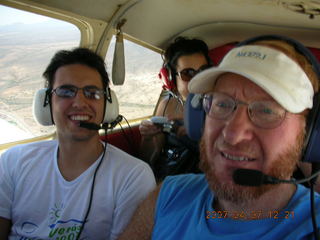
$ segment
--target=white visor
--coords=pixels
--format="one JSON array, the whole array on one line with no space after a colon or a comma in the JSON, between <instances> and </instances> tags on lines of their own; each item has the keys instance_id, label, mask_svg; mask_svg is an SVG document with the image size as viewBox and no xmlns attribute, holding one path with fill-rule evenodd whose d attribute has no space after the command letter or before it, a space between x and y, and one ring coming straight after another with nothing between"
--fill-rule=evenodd
<instances>
[{"instance_id":1,"label":"white visor","mask_svg":"<svg viewBox=\"0 0 320 240\"><path fill-rule=\"evenodd\" d=\"M246 45L245 46L237 47L231 50L223 59L219 66L210 68L199 73L191 80L188 86L189 92L194 93L205 93L213 90L216 80L221 74L229 72L241 75L249 79L263 89L279 103L283 107L288 111L292 113L299 113L308 108L312 109L314 91L311 82L301 67L294 61L282 52L272 48L264 46Z\"/></svg>"}]
</instances>

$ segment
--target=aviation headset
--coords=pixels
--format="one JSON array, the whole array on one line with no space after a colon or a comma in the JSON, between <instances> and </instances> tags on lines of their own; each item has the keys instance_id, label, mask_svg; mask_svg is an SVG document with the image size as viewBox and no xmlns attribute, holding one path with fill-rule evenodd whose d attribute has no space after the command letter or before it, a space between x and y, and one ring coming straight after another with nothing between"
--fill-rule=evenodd
<instances>
[{"instance_id":1,"label":"aviation headset","mask_svg":"<svg viewBox=\"0 0 320 240\"><path fill-rule=\"evenodd\" d=\"M205 57L208 63L208 64L212 65L212 61L209 55L209 50L204 48L208 46L200 39L189 39L182 37L176 38L174 43L170 45L166 52L165 62L158 75L161 80L162 80L163 84L163 88L167 90L174 90L177 88L176 83L176 71L174 67L178 58L182 56L194 54L198 53L202 53ZM182 46L178 47L174 47L175 44L180 44L181 42ZM198 47L192 47L192 44L196 44ZM190 43L191 44L185 44Z\"/></svg>"},{"instance_id":2,"label":"aviation headset","mask_svg":"<svg viewBox=\"0 0 320 240\"><path fill-rule=\"evenodd\" d=\"M163 88L164 90L168 90L172 91L172 90L176 89L176 85L174 81L172 81L172 77L168 77L171 75L168 70L168 67L165 67L165 66L161 68L160 71L158 75L159 79L161 79L163 84Z\"/></svg>"},{"instance_id":3,"label":"aviation headset","mask_svg":"<svg viewBox=\"0 0 320 240\"><path fill-rule=\"evenodd\" d=\"M33 101L33 113L34 117L39 124L45 126L49 126L54 124L51 109L51 94L52 88L42 88L36 92ZM118 100L114 91L107 87L106 86L105 93L105 103L104 118L102 123L110 123L116 120L119 114L119 107Z\"/></svg>"},{"instance_id":4,"label":"aviation headset","mask_svg":"<svg viewBox=\"0 0 320 240\"><path fill-rule=\"evenodd\" d=\"M307 118L307 122L306 135L303 153L302 157L303 161L308 162L316 162L320 163L320 151L318 150L320 143L320 116L319 112L320 108L320 95L319 91L314 94L313 103L313 107L310 111ZM184 117L185 127L190 138L194 140L200 140L202 133L204 125L205 117L205 112L202 107L202 95L198 94L189 94L185 106L185 110ZM267 40L280 40L284 41L294 47L296 51L303 55L309 62L312 65L313 69L319 81L320 79L320 64L314 55L310 51L310 50L299 42L293 39L284 36L274 35L264 35L245 40L236 45L236 47L250 44L258 41Z\"/></svg>"}]
</instances>

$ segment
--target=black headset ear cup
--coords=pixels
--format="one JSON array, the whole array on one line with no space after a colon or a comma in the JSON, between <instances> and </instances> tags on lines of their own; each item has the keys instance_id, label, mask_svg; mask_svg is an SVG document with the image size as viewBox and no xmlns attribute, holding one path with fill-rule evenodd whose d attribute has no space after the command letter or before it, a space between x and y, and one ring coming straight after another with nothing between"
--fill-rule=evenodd
<instances>
[{"instance_id":1,"label":"black headset ear cup","mask_svg":"<svg viewBox=\"0 0 320 240\"><path fill-rule=\"evenodd\" d=\"M312 111L310 111L307 121L307 128L305 142L304 148L303 157L302 161L307 162L320 163L320 147L319 149L320 143L320 112L319 114L320 106L320 94L318 93L316 94L315 94L313 106Z\"/></svg>"},{"instance_id":2,"label":"black headset ear cup","mask_svg":"<svg viewBox=\"0 0 320 240\"><path fill-rule=\"evenodd\" d=\"M202 106L202 95L198 94L194 94L190 93L187 97L187 99L185 103L184 114L184 125L187 133L190 138L190 139L195 140L197 141L201 139L202 134L204 125L205 117L205 113Z\"/></svg>"},{"instance_id":3,"label":"black headset ear cup","mask_svg":"<svg viewBox=\"0 0 320 240\"><path fill-rule=\"evenodd\" d=\"M33 100L33 115L35 120L41 125L45 126L49 126L53 125L53 121L52 121L50 105L48 101L49 101L47 94L48 89L46 88L42 88L35 93Z\"/></svg>"},{"instance_id":4,"label":"black headset ear cup","mask_svg":"<svg viewBox=\"0 0 320 240\"><path fill-rule=\"evenodd\" d=\"M119 115L119 105L117 97L114 91L108 88L107 91L107 96L105 106L105 111L103 123L111 123L115 121Z\"/></svg>"}]
</instances>

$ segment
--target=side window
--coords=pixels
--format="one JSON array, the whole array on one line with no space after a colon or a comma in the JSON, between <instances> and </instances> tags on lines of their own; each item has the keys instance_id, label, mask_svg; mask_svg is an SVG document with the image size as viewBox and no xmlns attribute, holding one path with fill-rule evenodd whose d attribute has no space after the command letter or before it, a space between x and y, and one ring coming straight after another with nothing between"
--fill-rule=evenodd
<instances>
[{"instance_id":1,"label":"side window","mask_svg":"<svg viewBox=\"0 0 320 240\"><path fill-rule=\"evenodd\" d=\"M147 116L152 115L162 89L162 83L158 77L159 71L162 65L162 59L160 54L149 49L141 46L130 41L124 39L125 61L125 67L126 71L124 84L121 86L112 86L117 95L120 106L120 114L129 120L131 120ZM109 76L112 80L112 65L115 41L115 39L113 39L110 44L106 58L106 63Z\"/></svg>"},{"instance_id":2,"label":"side window","mask_svg":"<svg viewBox=\"0 0 320 240\"><path fill-rule=\"evenodd\" d=\"M69 23L3 6L0 5L0 13L1 17L0 26L0 127L1 131L0 138L0 144L38 136L53 132L53 127L43 127L38 125L33 118L32 111L32 102L35 91L45 86L42 74L54 53L61 49L70 49L79 45L80 39L80 32L77 27Z\"/></svg>"}]
</instances>

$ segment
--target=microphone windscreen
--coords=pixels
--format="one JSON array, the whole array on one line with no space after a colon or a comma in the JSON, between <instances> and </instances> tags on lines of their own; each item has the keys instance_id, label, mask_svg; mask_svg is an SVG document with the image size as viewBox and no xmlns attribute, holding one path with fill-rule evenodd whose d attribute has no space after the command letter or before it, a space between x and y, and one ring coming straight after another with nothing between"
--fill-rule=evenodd
<instances>
[{"instance_id":1,"label":"microphone windscreen","mask_svg":"<svg viewBox=\"0 0 320 240\"><path fill-rule=\"evenodd\" d=\"M98 125L94 123L84 122L85 121L80 121L79 127L85 128L91 130L98 130L102 128Z\"/></svg>"},{"instance_id":2,"label":"microphone windscreen","mask_svg":"<svg viewBox=\"0 0 320 240\"><path fill-rule=\"evenodd\" d=\"M264 179L264 175L261 171L250 169L236 169L233 174L233 179L235 183L240 185L247 186L261 186L263 183Z\"/></svg>"}]
</instances>

